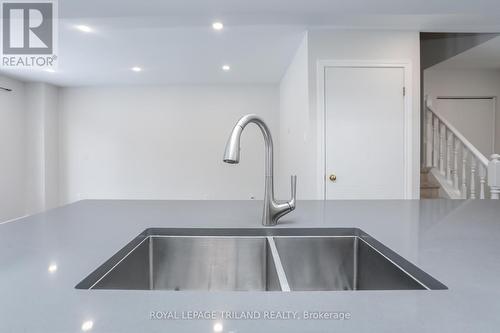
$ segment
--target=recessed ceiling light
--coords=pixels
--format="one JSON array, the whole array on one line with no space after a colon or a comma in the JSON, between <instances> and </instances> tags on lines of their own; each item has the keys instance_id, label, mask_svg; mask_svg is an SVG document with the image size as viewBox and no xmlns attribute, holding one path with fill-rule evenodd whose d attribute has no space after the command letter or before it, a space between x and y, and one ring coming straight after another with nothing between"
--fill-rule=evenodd
<instances>
[{"instance_id":1,"label":"recessed ceiling light","mask_svg":"<svg viewBox=\"0 0 500 333\"><path fill-rule=\"evenodd\" d=\"M76 25L75 28L83 32L89 33L93 31L91 27L84 25Z\"/></svg>"},{"instance_id":2,"label":"recessed ceiling light","mask_svg":"<svg viewBox=\"0 0 500 333\"><path fill-rule=\"evenodd\" d=\"M137 66L135 66L131 68L132 71L137 72L141 72L142 70L142 68Z\"/></svg>"},{"instance_id":3,"label":"recessed ceiling light","mask_svg":"<svg viewBox=\"0 0 500 333\"><path fill-rule=\"evenodd\" d=\"M228 65L223 65L222 68L222 70L226 72L231 70L231 67Z\"/></svg>"},{"instance_id":4,"label":"recessed ceiling light","mask_svg":"<svg viewBox=\"0 0 500 333\"><path fill-rule=\"evenodd\" d=\"M85 332L90 331L92 329L93 325L93 321L89 321L91 320L83 322L82 327L81 325L81 330Z\"/></svg>"},{"instance_id":5,"label":"recessed ceiling light","mask_svg":"<svg viewBox=\"0 0 500 333\"><path fill-rule=\"evenodd\" d=\"M223 23L221 22L214 22L212 25L213 29L219 31L223 29L224 27Z\"/></svg>"}]
</instances>

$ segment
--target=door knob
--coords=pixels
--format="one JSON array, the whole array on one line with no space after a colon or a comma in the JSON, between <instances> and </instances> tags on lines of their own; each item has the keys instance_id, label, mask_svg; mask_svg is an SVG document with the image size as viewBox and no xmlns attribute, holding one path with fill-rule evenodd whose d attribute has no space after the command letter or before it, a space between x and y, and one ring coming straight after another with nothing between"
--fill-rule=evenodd
<instances>
[{"instance_id":1,"label":"door knob","mask_svg":"<svg viewBox=\"0 0 500 333\"><path fill-rule=\"evenodd\" d=\"M337 178L335 174L331 174L329 177L330 181L335 182Z\"/></svg>"}]
</instances>

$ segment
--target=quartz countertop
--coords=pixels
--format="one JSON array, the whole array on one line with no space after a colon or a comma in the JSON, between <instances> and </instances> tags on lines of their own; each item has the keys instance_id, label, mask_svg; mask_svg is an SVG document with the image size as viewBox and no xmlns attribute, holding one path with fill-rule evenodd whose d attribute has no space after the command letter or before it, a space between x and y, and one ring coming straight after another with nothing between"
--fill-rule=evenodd
<instances>
[{"instance_id":1,"label":"quartz countertop","mask_svg":"<svg viewBox=\"0 0 500 333\"><path fill-rule=\"evenodd\" d=\"M260 228L262 201L146 201L124 200L86 200L0 225L0 332L45 332L55 333L81 332L83 323L91 321L93 325L89 332L211 332L218 331L238 333L249 332L420 332L497 332L500 325L500 289L498 285L500 273L500 201L488 200L442 200L320 201L298 201L296 210L281 219L280 228L351 227L360 228L447 286L448 290L353 291L314 292L216 292L170 291L80 290L74 286L144 230L151 227L214 228ZM253 311L279 314L274 318L216 320L189 318L196 311ZM305 319L299 315L305 312L349 312L349 319ZM154 311L176 313L179 318L161 320L149 318ZM280 316L286 314L299 314L298 318Z\"/></svg>"}]
</instances>

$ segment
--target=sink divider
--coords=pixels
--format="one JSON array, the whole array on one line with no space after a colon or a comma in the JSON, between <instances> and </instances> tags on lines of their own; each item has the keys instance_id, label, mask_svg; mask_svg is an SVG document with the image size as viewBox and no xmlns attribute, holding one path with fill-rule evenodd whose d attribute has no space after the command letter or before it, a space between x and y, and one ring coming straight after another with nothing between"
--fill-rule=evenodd
<instances>
[{"instance_id":1,"label":"sink divider","mask_svg":"<svg viewBox=\"0 0 500 333\"><path fill-rule=\"evenodd\" d=\"M268 235L267 239L271 254L273 258L281 289L284 292L290 292L290 288L280 257L273 237L269 236Z\"/></svg>"},{"instance_id":2,"label":"sink divider","mask_svg":"<svg viewBox=\"0 0 500 333\"><path fill-rule=\"evenodd\" d=\"M154 270L153 272L154 264L154 247L153 245L154 237L149 236L147 239L148 239L148 267L149 273L148 271L149 283L149 288L150 290L154 290Z\"/></svg>"}]
</instances>

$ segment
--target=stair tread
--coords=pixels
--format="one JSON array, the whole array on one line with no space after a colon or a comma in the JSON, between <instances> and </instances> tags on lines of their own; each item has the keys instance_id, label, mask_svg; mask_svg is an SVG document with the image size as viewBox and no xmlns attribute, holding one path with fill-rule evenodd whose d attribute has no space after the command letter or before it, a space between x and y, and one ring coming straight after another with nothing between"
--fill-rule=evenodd
<instances>
[{"instance_id":1,"label":"stair tread","mask_svg":"<svg viewBox=\"0 0 500 333\"><path fill-rule=\"evenodd\" d=\"M423 188L439 188L441 187L439 183L434 177L434 176L427 171L428 172L421 172L420 183L420 187Z\"/></svg>"},{"instance_id":2,"label":"stair tread","mask_svg":"<svg viewBox=\"0 0 500 333\"><path fill-rule=\"evenodd\" d=\"M436 199L440 198L440 191L441 187L439 183L435 178L431 172L430 172L432 168L428 167L421 168L420 179L420 191L422 199Z\"/></svg>"},{"instance_id":3,"label":"stair tread","mask_svg":"<svg viewBox=\"0 0 500 333\"><path fill-rule=\"evenodd\" d=\"M441 186L433 185L421 185L420 188L423 189L439 189L440 187Z\"/></svg>"},{"instance_id":4,"label":"stair tread","mask_svg":"<svg viewBox=\"0 0 500 333\"><path fill-rule=\"evenodd\" d=\"M421 195L420 194L421 199L436 199L440 198L439 190L437 189L422 189L420 193Z\"/></svg>"},{"instance_id":5,"label":"stair tread","mask_svg":"<svg viewBox=\"0 0 500 333\"><path fill-rule=\"evenodd\" d=\"M427 177L422 177L420 180L421 185L436 186L438 186L439 188L440 185L435 179Z\"/></svg>"}]
</instances>

